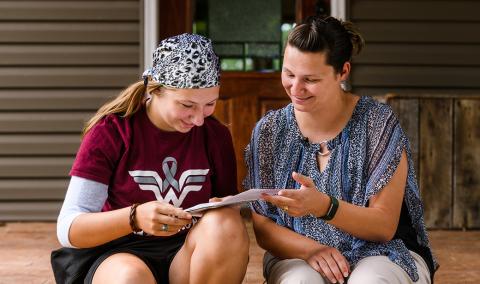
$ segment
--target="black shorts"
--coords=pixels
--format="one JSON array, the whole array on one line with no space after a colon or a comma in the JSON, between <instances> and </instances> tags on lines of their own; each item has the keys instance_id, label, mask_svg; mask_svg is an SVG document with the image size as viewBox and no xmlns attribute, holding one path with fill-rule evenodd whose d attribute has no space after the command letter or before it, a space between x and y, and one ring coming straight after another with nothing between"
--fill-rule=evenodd
<instances>
[{"instance_id":1,"label":"black shorts","mask_svg":"<svg viewBox=\"0 0 480 284\"><path fill-rule=\"evenodd\" d=\"M110 256L117 253L129 253L134 255L141 259L150 269L158 284L159 283L169 283L169 269L173 259L184 243L187 233L166 238L138 236L131 234L100 246L86 249L82 249L62 248L53 252L51 260L56 283L91 283L96 270L103 261Z\"/></svg>"}]
</instances>

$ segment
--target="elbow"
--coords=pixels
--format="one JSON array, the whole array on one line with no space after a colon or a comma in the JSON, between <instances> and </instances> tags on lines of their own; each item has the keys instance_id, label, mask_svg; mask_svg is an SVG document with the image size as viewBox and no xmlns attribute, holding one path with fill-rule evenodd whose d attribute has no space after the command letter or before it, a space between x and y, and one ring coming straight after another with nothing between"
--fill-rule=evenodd
<instances>
[{"instance_id":1,"label":"elbow","mask_svg":"<svg viewBox=\"0 0 480 284\"><path fill-rule=\"evenodd\" d=\"M71 243L70 236L70 231L73 221L79 214L71 214L73 215L61 216L59 217L57 221L57 238L61 246L69 248L77 248L76 246Z\"/></svg>"},{"instance_id":2,"label":"elbow","mask_svg":"<svg viewBox=\"0 0 480 284\"><path fill-rule=\"evenodd\" d=\"M383 229L377 231L374 238L375 238L374 241L381 243L386 243L390 241L394 238L396 231L396 225L395 227L389 226L383 226Z\"/></svg>"}]
</instances>

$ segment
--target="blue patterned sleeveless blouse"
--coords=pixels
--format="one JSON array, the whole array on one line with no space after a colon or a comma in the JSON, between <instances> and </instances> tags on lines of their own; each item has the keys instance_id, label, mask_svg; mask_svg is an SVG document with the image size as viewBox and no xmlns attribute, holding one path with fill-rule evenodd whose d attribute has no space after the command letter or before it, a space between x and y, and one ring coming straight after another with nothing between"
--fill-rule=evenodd
<instances>
[{"instance_id":1,"label":"blue patterned sleeveless blouse","mask_svg":"<svg viewBox=\"0 0 480 284\"><path fill-rule=\"evenodd\" d=\"M389 182L397 167L403 150L407 152L408 164L408 173L404 199L419 245L428 248L431 253L426 229L423 218L423 208L414 171L409 143L397 119L389 106L374 100L370 97L362 96L358 101L351 118L343 130L333 139L326 142L331 154L325 169L321 173L318 167L316 157L321 145L309 143L301 134L296 120L292 103L282 109L267 113L257 124L253 131L250 144L246 147L245 156L248 172L244 182L244 189L259 188L301 188L291 177L292 170L311 177L320 191L358 206L367 206L368 199L378 193ZM254 211L273 220L278 224L317 241L325 245L337 248L353 266L360 260L368 256L384 255L404 269L413 281L419 280L415 263L405 244L398 238L385 243L370 242L356 238L313 216L293 217L276 207L264 201L257 201L249 204ZM434 258L434 266L438 267Z\"/></svg>"}]
</instances>

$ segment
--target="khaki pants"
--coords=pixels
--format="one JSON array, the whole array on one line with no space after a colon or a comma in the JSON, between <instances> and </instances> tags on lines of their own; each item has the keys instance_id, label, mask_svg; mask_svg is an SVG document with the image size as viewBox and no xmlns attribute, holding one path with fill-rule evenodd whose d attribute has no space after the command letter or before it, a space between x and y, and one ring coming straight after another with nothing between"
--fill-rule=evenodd
<instances>
[{"instance_id":1,"label":"khaki pants","mask_svg":"<svg viewBox=\"0 0 480 284\"><path fill-rule=\"evenodd\" d=\"M419 280L416 282L412 282L409 276L402 268L391 261L385 256L375 256L367 257L358 262L351 273L348 279L348 284L363 284L367 283L372 284L378 283L399 284L413 283L418 284L429 284L431 283L429 270L424 260L416 253L410 251L415 261L419 275ZM324 278L307 263L300 259L291 259L281 260L266 252L264 259L264 276L268 284L326 284L330 283L328 279Z\"/></svg>"}]
</instances>

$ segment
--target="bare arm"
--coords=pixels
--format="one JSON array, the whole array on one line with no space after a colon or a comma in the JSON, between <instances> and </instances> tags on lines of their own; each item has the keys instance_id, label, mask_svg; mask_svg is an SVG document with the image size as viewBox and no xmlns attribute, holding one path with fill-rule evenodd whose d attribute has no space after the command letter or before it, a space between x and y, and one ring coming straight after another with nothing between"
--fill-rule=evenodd
<instances>
[{"instance_id":1,"label":"bare arm","mask_svg":"<svg viewBox=\"0 0 480 284\"><path fill-rule=\"evenodd\" d=\"M407 161L405 151L403 151L400 162L396 170L389 183L376 195L370 198L368 207L357 206L344 201L339 201L339 206L335 217L329 223L342 230L358 238L371 241L382 242L386 242L392 239L396 231L398 224L405 189L407 173ZM279 192L279 196L264 196L265 200L281 208L288 206L288 213L293 216L301 216L311 214L318 216L322 216L326 214L330 201L329 197L325 194L317 191L313 182L310 178L294 173L293 178L303 185L299 190L283 190Z\"/></svg>"},{"instance_id":2,"label":"bare arm","mask_svg":"<svg viewBox=\"0 0 480 284\"><path fill-rule=\"evenodd\" d=\"M108 186L94 181L73 176L70 183L58 220L57 227L57 233L59 240L63 246L69 247L86 248L100 245L126 235L132 232L129 222L130 212L130 207L114 210L107 212L99 212L107 198L107 190ZM178 208L166 203L155 201L151 201L138 206L136 210L136 223L138 227L148 234L160 236L167 236L175 234L185 225L191 222L191 215ZM162 231L163 224L168 224L168 231Z\"/></svg>"},{"instance_id":3,"label":"bare arm","mask_svg":"<svg viewBox=\"0 0 480 284\"><path fill-rule=\"evenodd\" d=\"M310 256L313 251L322 247L322 245L315 241L309 238L299 234L287 228L278 225L268 218L253 212L252 213L252 218L255 234L259 245L264 249L269 251L276 256L284 259L291 258L297 258L305 260Z\"/></svg>"}]
</instances>

